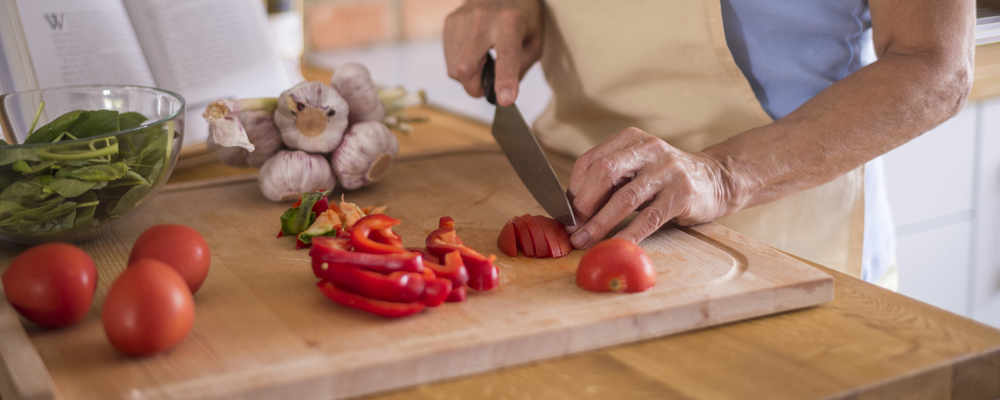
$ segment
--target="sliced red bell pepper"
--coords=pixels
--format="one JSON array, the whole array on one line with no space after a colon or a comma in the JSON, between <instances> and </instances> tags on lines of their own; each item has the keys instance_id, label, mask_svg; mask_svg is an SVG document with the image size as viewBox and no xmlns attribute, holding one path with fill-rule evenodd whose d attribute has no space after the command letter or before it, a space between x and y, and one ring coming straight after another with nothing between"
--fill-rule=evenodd
<instances>
[{"instance_id":1,"label":"sliced red bell pepper","mask_svg":"<svg viewBox=\"0 0 1000 400\"><path fill-rule=\"evenodd\" d=\"M426 240L426 247L431 253L441 257L453 251L459 251L469 276L468 286L477 290L487 290L491 289L499 284L498 270L493 263L495 256L487 257L464 245L455 243L460 242L453 228L440 228L430 233Z\"/></svg>"},{"instance_id":2,"label":"sliced red bell pepper","mask_svg":"<svg viewBox=\"0 0 1000 400\"><path fill-rule=\"evenodd\" d=\"M350 239L320 236L313 238L313 246L309 253L313 260L314 268L324 262L342 264L355 267L387 274L398 271L415 272L421 273L424 269L422 258L419 253L409 252L390 254L379 254L363 253L349 250L349 245L354 242Z\"/></svg>"},{"instance_id":3,"label":"sliced red bell pepper","mask_svg":"<svg viewBox=\"0 0 1000 400\"><path fill-rule=\"evenodd\" d=\"M453 289L446 300L446 302L460 302L465 301L467 296L467 292L465 287L460 287L456 289Z\"/></svg>"},{"instance_id":4,"label":"sliced red bell pepper","mask_svg":"<svg viewBox=\"0 0 1000 400\"><path fill-rule=\"evenodd\" d=\"M422 247L406 247L406 250L413 252L417 252L421 254L423 258L424 263L431 262L436 264L440 264L441 260L435 255L430 253L426 248Z\"/></svg>"},{"instance_id":5,"label":"sliced red bell pepper","mask_svg":"<svg viewBox=\"0 0 1000 400\"><path fill-rule=\"evenodd\" d=\"M438 278L444 278L450 280L453 284L453 288L464 287L469 281L469 276L461 255L459 251L453 251L445 255L443 265L425 260L424 263L425 269L432 270Z\"/></svg>"},{"instance_id":6,"label":"sliced red bell pepper","mask_svg":"<svg viewBox=\"0 0 1000 400\"><path fill-rule=\"evenodd\" d=\"M436 307L443 303L450 295L453 289L453 282L444 278L435 278L430 280L425 280L425 288L421 298L421 301L426 305L430 307Z\"/></svg>"},{"instance_id":7,"label":"sliced red bell pepper","mask_svg":"<svg viewBox=\"0 0 1000 400\"><path fill-rule=\"evenodd\" d=\"M328 281L320 281L316 285L322 293L328 298L342 305L354 308L363 311L382 316L395 318L402 317L414 314L423 310L426 306L423 302L397 303L371 299L345 290Z\"/></svg>"},{"instance_id":8,"label":"sliced red bell pepper","mask_svg":"<svg viewBox=\"0 0 1000 400\"><path fill-rule=\"evenodd\" d=\"M536 255L530 231L522 218L519 215L512 220L514 224L517 243L520 244L525 255L529 257L534 257Z\"/></svg>"},{"instance_id":9,"label":"sliced red bell pepper","mask_svg":"<svg viewBox=\"0 0 1000 400\"><path fill-rule=\"evenodd\" d=\"M332 282L338 286L353 293L377 300L405 303L422 300L426 285L423 274L411 272L396 272L386 275L349 266L342 264L321 262L314 267L314 272L320 279Z\"/></svg>"},{"instance_id":10,"label":"sliced red bell pepper","mask_svg":"<svg viewBox=\"0 0 1000 400\"><path fill-rule=\"evenodd\" d=\"M376 254L384 254L407 253L399 236L392 232L391 227L400 223L400 221L383 214L372 214L364 217L355 222L351 230L351 240L355 251ZM379 240L374 240L376 236Z\"/></svg>"}]
</instances>

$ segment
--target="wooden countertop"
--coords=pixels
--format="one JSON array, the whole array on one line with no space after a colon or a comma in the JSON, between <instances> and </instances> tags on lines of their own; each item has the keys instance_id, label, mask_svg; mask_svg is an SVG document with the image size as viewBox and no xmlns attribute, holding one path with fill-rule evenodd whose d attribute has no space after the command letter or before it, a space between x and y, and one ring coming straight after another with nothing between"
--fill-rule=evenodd
<instances>
[{"instance_id":1,"label":"wooden countertop","mask_svg":"<svg viewBox=\"0 0 1000 400\"><path fill-rule=\"evenodd\" d=\"M795 398L826 398L989 399L1000 398L1000 331L979 323L816 265L835 278L835 300L814 308L574 355L373 396L372 399L514 398L737 398L766 399ZM426 108L418 108L411 113L430 117L430 123L416 125L412 135L401 135L401 157L421 157L475 146L495 146L485 125ZM175 170L170 181L175 184L225 175L253 173L253 169L233 169L215 163Z\"/></svg>"}]
</instances>

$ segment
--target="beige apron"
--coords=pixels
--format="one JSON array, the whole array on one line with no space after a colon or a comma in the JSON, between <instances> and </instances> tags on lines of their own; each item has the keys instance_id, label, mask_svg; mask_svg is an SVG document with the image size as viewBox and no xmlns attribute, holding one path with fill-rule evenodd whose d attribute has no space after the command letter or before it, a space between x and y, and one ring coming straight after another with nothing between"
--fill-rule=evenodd
<instances>
[{"instance_id":1,"label":"beige apron","mask_svg":"<svg viewBox=\"0 0 1000 400\"><path fill-rule=\"evenodd\" d=\"M696 152L746 130L773 122L758 102L748 82L735 63L725 41L719 0L547 0L542 67L555 96L533 127L543 144L576 157L620 130L633 126L658 136L684 151ZM863 170L859 168L831 182L764 205L747 209L716 221L759 241L859 278L860 274L863 227Z\"/></svg>"}]
</instances>

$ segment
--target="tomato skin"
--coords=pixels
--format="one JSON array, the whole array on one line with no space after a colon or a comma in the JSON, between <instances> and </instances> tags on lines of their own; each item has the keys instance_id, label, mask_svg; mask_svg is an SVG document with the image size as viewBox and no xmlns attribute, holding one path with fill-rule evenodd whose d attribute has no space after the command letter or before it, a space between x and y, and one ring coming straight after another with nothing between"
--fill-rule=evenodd
<instances>
[{"instance_id":1,"label":"tomato skin","mask_svg":"<svg viewBox=\"0 0 1000 400\"><path fill-rule=\"evenodd\" d=\"M596 292L620 291L629 292L641 292L652 288L655 284L656 273L652 261L641 247L627 240L618 238L612 238L600 242L587 251L581 259L577 271L577 284L584 289Z\"/></svg>"},{"instance_id":2,"label":"tomato skin","mask_svg":"<svg viewBox=\"0 0 1000 400\"><path fill-rule=\"evenodd\" d=\"M13 260L2 276L2 284L8 300L19 313L29 320L39 325L50 328L57 328L72 325L83 319L89 311L97 283L97 271L93 260L86 252L75 246L63 243L49 243L30 248Z\"/></svg>"},{"instance_id":3,"label":"tomato skin","mask_svg":"<svg viewBox=\"0 0 1000 400\"><path fill-rule=\"evenodd\" d=\"M133 246L129 259L129 266L141 259L148 258L162 261L176 270L186 282L191 292L196 293L200 288L207 276L211 259L209 247L201 234L193 228L182 225L161 224L149 228L140 235Z\"/></svg>"},{"instance_id":4,"label":"tomato skin","mask_svg":"<svg viewBox=\"0 0 1000 400\"><path fill-rule=\"evenodd\" d=\"M175 270L165 263L151 259L143 259L132 264L121 274L108 291L102 310L102 322L107 336L114 347L127 354L135 356L150 355L167 349L181 342L192 328L195 316L194 300L186 282Z\"/></svg>"},{"instance_id":5,"label":"tomato skin","mask_svg":"<svg viewBox=\"0 0 1000 400\"><path fill-rule=\"evenodd\" d=\"M502 229L498 237L497 244L498 248L506 255L510 257L517 257L517 247L515 231L513 221L508 221Z\"/></svg>"}]
</instances>

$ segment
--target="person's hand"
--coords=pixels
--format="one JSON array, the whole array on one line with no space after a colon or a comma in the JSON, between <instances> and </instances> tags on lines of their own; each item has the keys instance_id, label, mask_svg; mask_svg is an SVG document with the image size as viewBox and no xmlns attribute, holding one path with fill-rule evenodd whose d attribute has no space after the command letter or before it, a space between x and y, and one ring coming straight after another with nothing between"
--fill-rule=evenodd
<instances>
[{"instance_id":1,"label":"person's hand","mask_svg":"<svg viewBox=\"0 0 1000 400\"><path fill-rule=\"evenodd\" d=\"M637 243L654 232L667 222L673 220L682 226L708 222L735 211L731 179L722 164L704 153L687 153L673 147L661 139L635 128L628 128L616 134L577 159L572 172L568 192L579 224L567 229L573 233L571 240L575 248L588 248L605 238L608 233L634 211L640 210L635 219L615 236Z\"/></svg>"},{"instance_id":2,"label":"person's hand","mask_svg":"<svg viewBox=\"0 0 1000 400\"><path fill-rule=\"evenodd\" d=\"M449 15L445 21L443 36L445 57L449 76L463 84L466 91L475 98L485 95L481 82L482 71L489 49L494 48L497 53L495 69L495 88L499 105L507 106L514 103L518 93L518 82L534 62L540 58L542 47L542 7L539 0L474 0L467 3Z\"/></svg>"}]
</instances>

